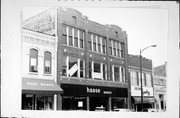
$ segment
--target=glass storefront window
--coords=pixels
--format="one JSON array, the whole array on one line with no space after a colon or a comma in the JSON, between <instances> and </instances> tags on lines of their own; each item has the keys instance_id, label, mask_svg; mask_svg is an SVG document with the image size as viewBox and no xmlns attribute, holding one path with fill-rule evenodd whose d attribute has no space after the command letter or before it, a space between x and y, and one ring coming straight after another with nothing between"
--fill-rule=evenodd
<instances>
[{"instance_id":1,"label":"glass storefront window","mask_svg":"<svg viewBox=\"0 0 180 118\"><path fill-rule=\"evenodd\" d=\"M22 94L22 110L33 110L34 108L34 95L30 94Z\"/></svg>"},{"instance_id":2,"label":"glass storefront window","mask_svg":"<svg viewBox=\"0 0 180 118\"><path fill-rule=\"evenodd\" d=\"M126 104L126 99L124 98L112 98L112 110L119 109L125 109L127 105Z\"/></svg>"},{"instance_id":3,"label":"glass storefront window","mask_svg":"<svg viewBox=\"0 0 180 118\"><path fill-rule=\"evenodd\" d=\"M22 94L22 110L53 110L53 95L51 96L38 95L28 94Z\"/></svg>"},{"instance_id":4,"label":"glass storefront window","mask_svg":"<svg viewBox=\"0 0 180 118\"><path fill-rule=\"evenodd\" d=\"M86 97L75 97L69 96L71 97L62 97L62 110L86 110L87 109L86 102Z\"/></svg>"}]
</instances>

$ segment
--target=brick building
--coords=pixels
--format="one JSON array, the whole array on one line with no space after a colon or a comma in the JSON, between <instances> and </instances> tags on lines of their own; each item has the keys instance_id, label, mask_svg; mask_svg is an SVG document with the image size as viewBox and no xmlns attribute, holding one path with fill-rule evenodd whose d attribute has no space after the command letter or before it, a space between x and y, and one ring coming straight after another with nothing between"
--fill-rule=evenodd
<instances>
[{"instance_id":1,"label":"brick building","mask_svg":"<svg viewBox=\"0 0 180 118\"><path fill-rule=\"evenodd\" d=\"M128 64L130 77L131 83L131 95L132 101L131 99L132 108L136 110L137 111L141 110L141 86L140 69L140 57L136 55L129 55L128 58ZM142 79L143 97L143 108L153 108L154 106L154 102L155 102L154 98L153 77L152 64L152 60L142 57Z\"/></svg>"},{"instance_id":2,"label":"brick building","mask_svg":"<svg viewBox=\"0 0 180 118\"><path fill-rule=\"evenodd\" d=\"M91 111L98 110L98 108L108 111L112 110L116 108L130 108L130 97L129 90L130 86L128 76L127 56L128 52L127 45L127 36L126 32L119 27L115 25L103 25L90 20L85 16L76 10L68 8L67 9L59 8L52 8L29 19L23 22L23 29L26 29L50 35L55 37L56 41L57 49L55 49L57 53L57 81L59 85L63 90L63 93L57 95L57 109L62 110L89 110Z\"/></svg>"}]
</instances>

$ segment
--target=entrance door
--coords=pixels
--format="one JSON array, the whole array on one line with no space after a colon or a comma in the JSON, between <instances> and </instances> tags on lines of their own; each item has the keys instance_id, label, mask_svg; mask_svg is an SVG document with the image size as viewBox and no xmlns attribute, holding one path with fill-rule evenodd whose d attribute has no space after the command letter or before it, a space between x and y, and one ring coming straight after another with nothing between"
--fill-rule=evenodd
<instances>
[{"instance_id":1,"label":"entrance door","mask_svg":"<svg viewBox=\"0 0 180 118\"><path fill-rule=\"evenodd\" d=\"M98 109L96 108L100 108L103 107L101 108L107 111L108 111L108 97L90 97L90 111L94 111Z\"/></svg>"}]
</instances>

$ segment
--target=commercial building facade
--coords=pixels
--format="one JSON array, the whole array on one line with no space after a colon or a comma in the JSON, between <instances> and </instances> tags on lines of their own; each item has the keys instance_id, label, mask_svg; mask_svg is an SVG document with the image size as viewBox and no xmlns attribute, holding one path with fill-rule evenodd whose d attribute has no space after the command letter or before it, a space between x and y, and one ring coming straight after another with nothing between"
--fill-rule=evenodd
<instances>
[{"instance_id":1,"label":"commercial building facade","mask_svg":"<svg viewBox=\"0 0 180 118\"><path fill-rule=\"evenodd\" d=\"M40 14L25 21L23 25L24 29L32 30L53 36L57 40L56 44L57 44L57 60L57 81L59 86L63 89L63 93L57 95L57 110L88 110L93 111L102 108L103 110L110 111L116 108L129 108L130 106L129 82L128 75L127 56L128 52L127 45L127 36L125 32L120 27L113 25L102 25L97 23L90 20L79 12L73 9L52 8Z\"/></svg>"},{"instance_id":2,"label":"commercial building facade","mask_svg":"<svg viewBox=\"0 0 180 118\"><path fill-rule=\"evenodd\" d=\"M154 95L156 100L155 107L160 110L166 110L166 69L167 63L164 64L153 68L154 74Z\"/></svg>"},{"instance_id":3,"label":"commercial building facade","mask_svg":"<svg viewBox=\"0 0 180 118\"><path fill-rule=\"evenodd\" d=\"M140 57L136 55L129 55L128 58L128 64L130 77L131 83L131 100L132 108L136 111L140 111L142 106L141 105L141 86L140 63ZM142 80L143 98L143 107L144 109L149 108L154 108L154 101L155 103L154 95L153 78L152 64L152 60L147 59L143 57L142 58Z\"/></svg>"},{"instance_id":4,"label":"commercial building facade","mask_svg":"<svg viewBox=\"0 0 180 118\"><path fill-rule=\"evenodd\" d=\"M53 110L57 109L56 100L57 102L56 96L64 91L59 87L57 83L56 70L56 47L55 43L56 43L55 37L40 33L28 30L22 29L22 104L21 108L24 110Z\"/></svg>"}]
</instances>

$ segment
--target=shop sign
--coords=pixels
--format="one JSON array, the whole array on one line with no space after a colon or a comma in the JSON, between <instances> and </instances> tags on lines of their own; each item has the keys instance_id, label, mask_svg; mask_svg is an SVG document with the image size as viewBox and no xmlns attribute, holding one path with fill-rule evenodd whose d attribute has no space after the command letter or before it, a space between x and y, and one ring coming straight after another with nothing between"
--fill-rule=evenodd
<instances>
[{"instance_id":1,"label":"shop sign","mask_svg":"<svg viewBox=\"0 0 180 118\"><path fill-rule=\"evenodd\" d=\"M131 95L134 96L141 96L141 87L139 86L131 86ZM143 96L153 96L153 87L143 87Z\"/></svg>"},{"instance_id":2,"label":"shop sign","mask_svg":"<svg viewBox=\"0 0 180 118\"><path fill-rule=\"evenodd\" d=\"M100 93L102 91L100 89L92 88L87 87L87 93Z\"/></svg>"},{"instance_id":3,"label":"shop sign","mask_svg":"<svg viewBox=\"0 0 180 118\"><path fill-rule=\"evenodd\" d=\"M62 95L67 96L98 96L96 97L100 96L104 97L105 96L111 97L109 96L116 97L127 97L127 88L122 88L106 87L94 86L86 85L88 86L84 85L76 85L66 84L62 84L61 86L64 92L64 94Z\"/></svg>"},{"instance_id":4,"label":"shop sign","mask_svg":"<svg viewBox=\"0 0 180 118\"><path fill-rule=\"evenodd\" d=\"M44 83L32 82L27 82L27 85L34 86L55 86L53 84L49 83Z\"/></svg>"},{"instance_id":5,"label":"shop sign","mask_svg":"<svg viewBox=\"0 0 180 118\"><path fill-rule=\"evenodd\" d=\"M98 89L96 88L85 87L87 88L87 93L90 93L101 94L101 92L104 94L112 94L112 91L108 90L109 91L105 90L101 90L99 87Z\"/></svg>"}]
</instances>

